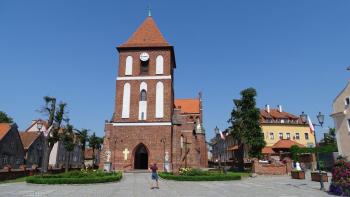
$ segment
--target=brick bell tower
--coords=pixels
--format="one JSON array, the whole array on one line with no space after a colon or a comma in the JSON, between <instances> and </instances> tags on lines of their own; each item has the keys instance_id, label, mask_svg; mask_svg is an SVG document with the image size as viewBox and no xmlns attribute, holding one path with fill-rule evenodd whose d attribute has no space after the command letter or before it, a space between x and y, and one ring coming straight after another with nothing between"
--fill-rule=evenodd
<instances>
[{"instance_id":1,"label":"brick bell tower","mask_svg":"<svg viewBox=\"0 0 350 197\"><path fill-rule=\"evenodd\" d=\"M111 170L147 169L153 163L157 163L161 171L163 166L171 171L172 161L172 119L174 104L173 77L173 72L175 68L175 57L173 47L165 40L151 16L148 16L144 22L139 27L128 40L117 48L119 55L119 68L116 80L116 94L114 114L111 121L105 123L105 131L104 146L101 158L101 163L110 163Z\"/></svg>"}]
</instances>

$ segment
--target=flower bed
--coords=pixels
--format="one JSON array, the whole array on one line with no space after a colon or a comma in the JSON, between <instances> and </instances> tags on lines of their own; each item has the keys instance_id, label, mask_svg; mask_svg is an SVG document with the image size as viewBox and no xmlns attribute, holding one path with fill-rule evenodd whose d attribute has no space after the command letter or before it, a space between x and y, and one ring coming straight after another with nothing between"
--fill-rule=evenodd
<instances>
[{"instance_id":1,"label":"flower bed","mask_svg":"<svg viewBox=\"0 0 350 197\"><path fill-rule=\"evenodd\" d=\"M163 172L159 173L159 176L164 179L170 180L181 181L218 181L237 180L241 180L242 176L242 173L240 173L228 172L227 174L215 172L203 171L199 169L194 169L188 168L186 169L180 169L179 174L180 175L175 175L171 173L165 173Z\"/></svg>"},{"instance_id":2,"label":"flower bed","mask_svg":"<svg viewBox=\"0 0 350 197\"><path fill-rule=\"evenodd\" d=\"M345 161L346 160L340 160L335 163L335 164L332 171L332 181L329 190L330 193L341 196L350 196L350 163Z\"/></svg>"},{"instance_id":3,"label":"flower bed","mask_svg":"<svg viewBox=\"0 0 350 197\"><path fill-rule=\"evenodd\" d=\"M53 175L35 176L27 177L26 180L27 183L44 184L80 184L99 183L110 182L119 181L122 177L122 173L120 172L112 173L108 173L101 171L86 171L82 170L84 171L75 171Z\"/></svg>"}]
</instances>

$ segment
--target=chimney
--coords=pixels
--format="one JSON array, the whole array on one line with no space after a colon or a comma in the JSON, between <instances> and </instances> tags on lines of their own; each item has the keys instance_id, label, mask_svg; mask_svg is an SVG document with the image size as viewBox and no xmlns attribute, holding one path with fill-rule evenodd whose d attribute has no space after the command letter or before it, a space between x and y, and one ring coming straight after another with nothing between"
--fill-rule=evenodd
<instances>
[{"instance_id":1,"label":"chimney","mask_svg":"<svg viewBox=\"0 0 350 197\"><path fill-rule=\"evenodd\" d=\"M283 112L282 107L282 105L278 105L277 108L278 106L278 110L279 112Z\"/></svg>"},{"instance_id":2,"label":"chimney","mask_svg":"<svg viewBox=\"0 0 350 197\"><path fill-rule=\"evenodd\" d=\"M265 109L269 114L270 112L270 105L265 105Z\"/></svg>"}]
</instances>

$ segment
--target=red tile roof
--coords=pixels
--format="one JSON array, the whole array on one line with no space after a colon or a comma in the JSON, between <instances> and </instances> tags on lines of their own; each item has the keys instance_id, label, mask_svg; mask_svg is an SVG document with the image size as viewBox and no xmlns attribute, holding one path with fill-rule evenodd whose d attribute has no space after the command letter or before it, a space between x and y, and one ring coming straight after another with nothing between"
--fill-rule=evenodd
<instances>
[{"instance_id":1,"label":"red tile roof","mask_svg":"<svg viewBox=\"0 0 350 197\"><path fill-rule=\"evenodd\" d=\"M281 139L283 140L280 140L273 145L272 148L275 149L288 149L292 147L290 146L297 145L299 147L305 147L305 146L294 141L286 139Z\"/></svg>"},{"instance_id":2,"label":"red tile roof","mask_svg":"<svg viewBox=\"0 0 350 197\"><path fill-rule=\"evenodd\" d=\"M290 113L282 111L281 113L278 109L270 109L270 112L268 112L264 109L261 109L260 112L260 118L262 123L270 123L266 121L269 119L275 120L278 119L285 119L295 121L297 122L294 124L303 124L300 118L300 117L294 115ZM284 122L287 123L289 122Z\"/></svg>"},{"instance_id":3,"label":"red tile roof","mask_svg":"<svg viewBox=\"0 0 350 197\"><path fill-rule=\"evenodd\" d=\"M41 135L35 132L20 132L19 135L20 133L21 142L22 140L23 148L26 150L28 150L31 145L31 144Z\"/></svg>"},{"instance_id":4,"label":"red tile roof","mask_svg":"<svg viewBox=\"0 0 350 197\"><path fill-rule=\"evenodd\" d=\"M262 154L272 154L276 152L274 151L273 151L272 147L264 147L262 150Z\"/></svg>"},{"instance_id":5,"label":"red tile roof","mask_svg":"<svg viewBox=\"0 0 350 197\"><path fill-rule=\"evenodd\" d=\"M146 19L133 34L125 43L119 46L119 48L128 47L146 47L144 46L151 47L159 47L170 46L166 40L165 40L152 17L147 17Z\"/></svg>"},{"instance_id":6,"label":"red tile roof","mask_svg":"<svg viewBox=\"0 0 350 197\"><path fill-rule=\"evenodd\" d=\"M0 140L2 140L2 138L6 136L6 134L10 131L11 127L11 124L9 123L0 123Z\"/></svg>"},{"instance_id":7,"label":"red tile roof","mask_svg":"<svg viewBox=\"0 0 350 197\"><path fill-rule=\"evenodd\" d=\"M175 99L175 108L180 109L181 111L181 113L188 114L199 114L200 112L200 100L198 99Z\"/></svg>"}]
</instances>

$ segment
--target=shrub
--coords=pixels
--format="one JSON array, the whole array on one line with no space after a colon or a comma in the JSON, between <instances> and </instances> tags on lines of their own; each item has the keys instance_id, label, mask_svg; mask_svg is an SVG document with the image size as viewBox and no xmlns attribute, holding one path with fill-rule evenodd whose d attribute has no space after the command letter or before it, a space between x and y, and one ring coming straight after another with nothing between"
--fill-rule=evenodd
<instances>
[{"instance_id":1,"label":"shrub","mask_svg":"<svg viewBox=\"0 0 350 197\"><path fill-rule=\"evenodd\" d=\"M209 173L207 172L206 172L200 169L196 168L180 168L179 173L182 176L193 176L206 175Z\"/></svg>"},{"instance_id":2,"label":"shrub","mask_svg":"<svg viewBox=\"0 0 350 197\"><path fill-rule=\"evenodd\" d=\"M336 162L332 170L332 182L329 189L329 192L336 195L344 195L349 196L350 194L350 163L345 161L346 160L341 159Z\"/></svg>"},{"instance_id":3,"label":"shrub","mask_svg":"<svg viewBox=\"0 0 350 197\"><path fill-rule=\"evenodd\" d=\"M106 173L102 171L83 172L77 171L71 171L73 172L64 173L53 175L35 176L27 177L26 180L27 183L44 184L79 184L98 183L111 182L118 181L122 178L122 174L121 172L113 173Z\"/></svg>"},{"instance_id":4,"label":"shrub","mask_svg":"<svg viewBox=\"0 0 350 197\"><path fill-rule=\"evenodd\" d=\"M206 174L202 175L174 175L171 173L159 173L159 176L164 179L170 180L181 181L220 181L235 180L239 180L241 179L241 175L240 174L232 173L223 174L219 173L209 173L201 171Z\"/></svg>"}]
</instances>

